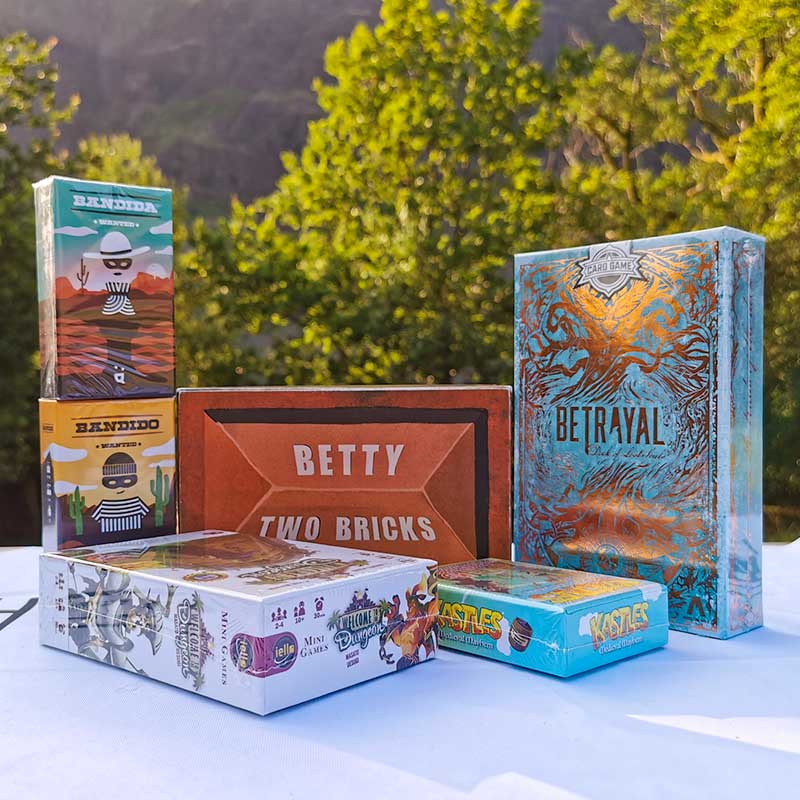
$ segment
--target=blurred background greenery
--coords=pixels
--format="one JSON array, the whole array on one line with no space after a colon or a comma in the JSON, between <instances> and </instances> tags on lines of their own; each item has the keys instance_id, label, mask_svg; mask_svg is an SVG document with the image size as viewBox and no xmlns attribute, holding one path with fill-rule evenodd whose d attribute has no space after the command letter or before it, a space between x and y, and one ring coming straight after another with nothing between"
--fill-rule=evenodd
<instances>
[{"instance_id":1,"label":"blurred background greenery","mask_svg":"<svg viewBox=\"0 0 800 800\"><path fill-rule=\"evenodd\" d=\"M145 0L127 4L90 0L0 0L0 326L0 544L38 541L37 322L32 182L52 172L96 179L171 186L176 190L176 279L179 385L511 382L513 370L511 253L542 249L730 224L767 236L765 487L766 537L788 541L800 535L800 11L796 0L550 0L441 0Z\"/></svg>"}]
</instances>

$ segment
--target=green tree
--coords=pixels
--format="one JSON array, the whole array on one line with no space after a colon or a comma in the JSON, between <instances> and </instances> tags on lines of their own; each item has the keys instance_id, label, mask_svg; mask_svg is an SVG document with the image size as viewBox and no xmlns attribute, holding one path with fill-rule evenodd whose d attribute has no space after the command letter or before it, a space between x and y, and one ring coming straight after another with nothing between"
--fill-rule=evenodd
<instances>
[{"instance_id":1,"label":"green tree","mask_svg":"<svg viewBox=\"0 0 800 800\"><path fill-rule=\"evenodd\" d=\"M140 141L125 133L105 135L89 135L78 143L75 151L67 158L67 168L70 174L89 180L123 183L142 186L170 187L172 183L163 173L154 157L145 155ZM178 203L180 212L185 199L185 190L179 189Z\"/></svg>"},{"instance_id":2,"label":"green tree","mask_svg":"<svg viewBox=\"0 0 800 800\"><path fill-rule=\"evenodd\" d=\"M800 155L800 7L792 0L620 0L612 13L638 23L646 37L642 54L621 54L612 48L565 55L551 112L562 124L551 145L563 156L559 208L563 224L555 239L570 243L730 224L764 234L768 241L767 283L765 316L766 362L765 488L768 500L800 499L800 272L800 191L797 180Z\"/></svg>"},{"instance_id":3,"label":"green tree","mask_svg":"<svg viewBox=\"0 0 800 800\"><path fill-rule=\"evenodd\" d=\"M362 25L327 49L325 67L331 81L315 83L323 118L310 124L306 144L299 156L284 155L286 173L273 196L246 207L236 203L229 218L213 229L201 224L193 232L194 249L182 264L204 287L208 331L224 335L226 352L215 352L209 341L191 337L193 380L219 379L233 382L360 383L509 380L512 373L513 288L510 279L510 255L516 248L544 246L554 203L551 178L542 161L547 125L539 110L549 88L542 68L528 57L539 31L537 3L523 1L449 0L443 9L427 0L385 0L381 11L382 23L372 30Z\"/></svg>"},{"instance_id":4,"label":"green tree","mask_svg":"<svg viewBox=\"0 0 800 800\"><path fill-rule=\"evenodd\" d=\"M55 39L42 44L22 32L0 40L0 183L0 251L3 255L3 281L0 285L0 316L3 320L3 334L0 340L0 473L0 497L8 496L10 512L2 522L11 530L36 532L39 494L37 400L39 392L35 228L31 183L53 172L69 173L80 177L154 185L168 185L154 160L143 156L140 143L126 135L90 137L80 143L72 157L57 148L61 125L69 121L79 106L79 98L74 95L61 105L55 98L59 72L51 57ZM182 218L184 192L177 191L178 219Z\"/></svg>"},{"instance_id":5,"label":"green tree","mask_svg":"<svg viewBox=\"0 0 800 800\"><path fill-rule=\"evenodd\" d=\"M0 250L3 260L3 279L0 283L0 318L3 322L0 352L0 484L20 483L23 491L14 490L17 506L24 506L30 511L38 507L37 456L38 335L35 254L35 233L31 182L44 176L60 162L56 147L61 124L70 119L77 105L77 97L72 97L62 105L57 102L55 94L58 74L50 55L56 40L40 43L21 32L0 39L0 193Z\"/></svg>"}]
</instances>

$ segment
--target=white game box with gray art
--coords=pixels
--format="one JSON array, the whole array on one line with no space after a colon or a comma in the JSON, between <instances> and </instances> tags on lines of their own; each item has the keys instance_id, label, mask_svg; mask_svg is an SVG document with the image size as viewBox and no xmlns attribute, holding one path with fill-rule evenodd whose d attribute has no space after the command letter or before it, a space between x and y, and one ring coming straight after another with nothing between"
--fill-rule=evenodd
<instances>
[{"instance_id":1,"label":"white game box with gray art","mask_svg":"<svg viewBox=\"0 0 800 800\"><path fill-rule=\"evenodd\" d=\"M204 531L42 554L40 574L40 642L156 679L263 715L372 678L412 666L435 656L437 612L436 563L430 560L217 531Z\"/></svg>"}]
</instances>

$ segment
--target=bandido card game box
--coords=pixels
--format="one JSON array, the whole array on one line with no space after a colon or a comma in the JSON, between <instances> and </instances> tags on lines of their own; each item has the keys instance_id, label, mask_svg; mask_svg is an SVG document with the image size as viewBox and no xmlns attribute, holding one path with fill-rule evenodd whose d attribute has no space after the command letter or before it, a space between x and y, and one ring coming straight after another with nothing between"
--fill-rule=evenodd
<instances>
[{"instance_id":1,"label":"bandido card game box","mask_svg":"<svg viewBox=\"0 0 800 800\"><path fill-rule=\"evenodd\" d=\"M40 567L40 642L143 675L261 714L265 714L382 675L389 674L434 657L436 649L437 599L434 561L217 531L204 531L42 555Z\"/></svg>"},{"instance_id":2,"label":"bandido card game box","mask_svg":"<svg viewBox=\"0 0 800 800\"><path fill-rule=\"evenodd\" d=\"M598 575L594 573L493 559L487 559L439 567L439 642L443 646L564 677L569 676L665 645L668 638L667 589L658 583Z\"/></svg>"},{"instance_id":3,"label":"bandido card game box","mask_svg":"<svg viewBox=\"0 0 800 800\"><path fill-rule=\"evenodd\" d=\"M690 233L516 256L516 444L515 529L516 557L527 561L658 581L668 586L671 624L676 629L725 638L761 625L762 326L764 239L727 227Z\"/></svg>"},{"instance_id":4,"label":"bandido card game box","mask_svg":"<svg viewBox=\"0 0 800 800\"><path fill-rule=\"evenodd\" d=\"M34 185L37 231L37 251L42 397L62 399L105 399L172 395L174 391L174 356L172 199L170 190L85 181L52 176Z\"/></svg>"},{"instance_id":5,"label":"bandido card game box","mask_svg":"<svg viewBox=\"0 0 800 800\"><path fill-rule=\"evenodd\" d=\"M50 400L39 400L43 545L46 551L175 533L175 404L173 398L123 401L66 402Z\"/></svg>"},{"instance_id":6,"label":"bandido card game box","mask_svg":"<svg viewBox=\"0 0 800 800\"><path fill-rule=\"evenodd\" d=\"M180 520L181 529L221 528L292 541L356 547L434 559L441 563L492 555L507 557L510 551L510 391L508 387L446 387L412 388L376 388L180 390L178 397L181 475Z\"/></svg>"}]
</instances>

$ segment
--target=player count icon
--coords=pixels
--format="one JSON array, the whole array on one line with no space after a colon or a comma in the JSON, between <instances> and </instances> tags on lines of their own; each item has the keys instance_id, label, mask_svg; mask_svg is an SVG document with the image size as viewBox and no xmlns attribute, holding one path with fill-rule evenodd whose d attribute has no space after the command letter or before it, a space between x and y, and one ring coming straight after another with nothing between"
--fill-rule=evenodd
<instances>
[{"instance_id":1,"label":"player count icon","mask_svg":"<svg viewBox=\"0 0 800 800\"><path fill-rule=\"evenodd\" d=\"M127 270L131 268L134 258L150 251L150 246L142 246L133 248L128 238L119 231L112 231L102 237L98 251L91 251L83 253L83 258L87 260L100 260L105 268L109 270L114 277L123 278ZM108 294L102 313L107 316L119 314L126 316L135 316L135 310L129 297L130 281L124 280L108 281L106 287Z\"/></svg>"}]
</instances>

